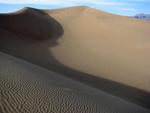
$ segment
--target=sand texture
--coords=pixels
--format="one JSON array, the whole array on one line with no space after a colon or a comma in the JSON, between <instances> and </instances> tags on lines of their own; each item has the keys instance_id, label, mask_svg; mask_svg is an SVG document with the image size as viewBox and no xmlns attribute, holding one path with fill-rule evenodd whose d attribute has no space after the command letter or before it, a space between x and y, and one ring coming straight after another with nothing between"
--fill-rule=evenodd
<instances>
[{"instance_id":1,"label":"sand texture","mask_svg":"<svg viewBox=\"0 0 150 113\"><path fill-rule=\"evenodd\" d=\"M75 81L69 79L62 76L58 74L39 67L20 60L18 59L2 53L0 53L0 87L0 98L1 96L0 105L0 112L3 113L126 113L130 112L139 113L150 113L149 111L141 107L123 100L119 98L106 94L105 93L84 85Z\"/></svg>"},{"instance_id":2,"label":"sand texture","mask_svg":"<svg viewBox=\"0 0 150 113\"><path fill-rule=\"evenodd\" d=\"M150 22L148 21L133 19L111 14L88 7L74 7L70 8L67 8L55 10L41 10L30 8L25 8L15 13L7 14L0 14L0 52L0 79L0 112L5 113L84 113L149 113L150 111L150 61Z\"/></svg>"}]
</instances>

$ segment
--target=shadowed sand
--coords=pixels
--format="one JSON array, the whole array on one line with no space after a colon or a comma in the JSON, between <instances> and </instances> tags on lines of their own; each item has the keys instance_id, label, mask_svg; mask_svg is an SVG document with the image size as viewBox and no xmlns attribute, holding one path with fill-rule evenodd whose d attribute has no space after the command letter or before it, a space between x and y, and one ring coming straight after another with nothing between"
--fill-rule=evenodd
<instances>
[{"instance_id":1,"label":"shadowed sand","mask_svg":"<svg viewBox=\"0 0 150 113\"><path fill-rule=\"evenodd\" d=\"M3 113L105 113L126 113L130 112L139 113L150 113L149 111L141 107L123 100L119 98L109 95L101 91L94 89L76 81L66 78L59 74L49 71L45 69L28 63L18 59L2 53L0 53L0 80L0 99L1 97L0 106L0 112Z\"/></svg>"},{"instance_id":2,"label":"shadowed sand","mask_svg":"<svg viewBox=\"0 0 150 113\"><path fill-rule=\"evenodd\" d=\"M62 35L63 31L61 30L63 30L61 26L58 22L47 14L42 11L36 9L36 10L32 8L24 8L16 13L8 14L4 14L0 15L0 24L1 28L8 30L14 33L26 36L26 38L29 38L41 40L52 38L57 38L57 37Z\"/></svg>"},{"instance_id":3,"label":"shadowed sand","mask_svg":"<svg viewBox=\"0 0 150 113\"><path fill-rule=\"evenodd\" d=\"M37 65L41 66L65 76L80 82L99 89L113 95L118 96L131 101L135 103L144 107L150 108L150 97L149 90L150 72L148 68L150 64L149 61L149 52L148 54L149 46L148 37L150 36L149 32L150 28L149 26L149 22L137 20L105 13L91 8L83 7L76 7L72 8L68 8L59 10L43 11L38 10L30 8L26 8L16 13L3 15L0 15L0 22L1 20L0 29L0 50L7 53L20 58ZM127 111L120 111L125 113L127 112L138 109L138 107L135 109L127 109ZM24 20L25 24L22 24L22 19ZM11 24L14 20L15 24ZM62 34L63 36L59 38Z\"/></svg>"}]
</instances>

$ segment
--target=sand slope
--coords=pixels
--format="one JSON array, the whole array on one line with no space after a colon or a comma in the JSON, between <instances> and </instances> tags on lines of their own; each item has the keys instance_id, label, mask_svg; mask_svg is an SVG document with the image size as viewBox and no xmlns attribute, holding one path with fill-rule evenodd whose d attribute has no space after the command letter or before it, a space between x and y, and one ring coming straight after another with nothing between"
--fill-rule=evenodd
<instances>
[{"instance_id":1,"label":"sand slope","mask_svg":"<svg viewBox=\"0 0 150 113\"><path fill-rule=\"evenodd\" d=\"M70 19L74 13L76 13L77 9L71 10L67 9L71 12L70 13L66 11L54 12L53 14L49 13L51 15L55 18L59 20L59 21L63 26L65 30L64 36L58 41L59 45L54 47L51 51L57 60L67 66L75 69L81 71L112 80L133 86L150 92L150 83L149 85L150 77L150 73L149 69L150 65L150 59L149 61L150 53L149 54L150 46L150 22L142 21L125 17L118 16L101 12L97 10L89 8L85 8L77 16ZM67 17L64 13L68 14Z\"/></svg>"},{"instance_id":2,"label":"sand slope","mask_svg":"<svg viewBox=\"0 0 150 113\"><path fill-rule=\"evenodd\" d=\"M3 53L0 53L0 90L0 112L3 113L105 113L127 113L131 112L138 113L150 113L149 111L139 106L109 95L105 93L84 85L75 81L71 80L60 75L56 73L52 72L31 64L10 56Z\"/></svg>"},{"instance_id":3,"label":"sand slope","mask_svg":"<svg viewBox=\"0 0 150 113\"><path fill-rule=\"evenodd\" d=\"M74 7L72 8L68 8L57 10L52 10L50 11L46 10L42 11L30 8L26 8L16 13L3 15L0 15L0 40L0 51L7 53L20 58L29 62L61 74L62 75L76 80L97 88L106 92L123 98L148 108L150 107L150 93L149 95L150 90L149 83L150 79L150 75L149 66L150 68L149 40L150 32L149 34L150 27L148 22L110 14L90 8L86 7ZM14 20L15 24L12 24Z\"/></svg>"},{"instance_id":4,"label":"sand slope","mask_svg":"<svg viewBox=\"0 0 150 113\"><path fill-rule=\"evenodd\" d=\"M40 42L40 48L47 48L50 53L61 63L71 68L97 76L98 76L119 82L145 90L150 91L149 86L150 76L149 78L150 73L149 69L150 65L149 60L150 55L149 52L149 46L150 48L149 39L150 35L149 33L150 27L150 22L143 21L134 19L130 19L128 18L105 13L91 8L83 7L76 7L74 8L50 11L46 11L49 15L57 20L62 26L65 32L63 36L59 40L55 40L57 43L57 45L53 45L53 49L51 46L50 41L45 42ZM36 26L40 31L42 27L42 29L47 30L47 27L41 23L40 26L37 21L39 20L31 17L31 22L35 21L37 26ZM28 49L32 49L28 47L29 48L21 48L25 50L22 54L28 54ZM42 35L45 33L37 32L35 33L33 32L29 34L33 34L40 33L35 36L37 39L39 34ZM45 53L41 57L46 60L48 63L50 59L48 57L45 59ZM12 44L6 48L13 49L11 46L13 43L11 42L7 42ZM27 31L18 26L21 31ZM38 48L38 52L38 56L41 54ZM17 20L18 23L22 23L22 18L20 22ZM19 44L17 46L21 43L17 41L14 42ZM29 59L35 59L33 55L30 56L34 58ZM27 13L31 11L26 10ZM18 50L15 50L20 52L19 47ZM25 16L28 17L29 14ZM6 23L8 21L5 19ZM7 46L8 44L3 45ZM13 34L16 35L17 33Z\"/></svg>"}]
</instances>

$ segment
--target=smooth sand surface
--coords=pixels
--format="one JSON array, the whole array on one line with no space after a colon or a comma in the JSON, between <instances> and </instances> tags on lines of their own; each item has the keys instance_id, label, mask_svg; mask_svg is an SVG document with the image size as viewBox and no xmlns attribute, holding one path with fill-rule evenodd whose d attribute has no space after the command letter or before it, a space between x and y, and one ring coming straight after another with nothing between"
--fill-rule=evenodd
<instances>
[{"instance_id":1,"label":"smooth sand surface","mask_svg":"<svg viewBox=\"0 0 150 113\"><path fill-rule=\"evenodd\" d=\"M0 15L0 51L4 52L39 66L58 73L66 79L66 77L76 80L78 82L97 88L97 92L102 90L108 93L122 98L144 107L150 108L150 75L150 70L149 72L150 62L149 58L150 56L149 50L150 44L149 45L150 29L150 22L109 14L98 10L86 7L75 7L71 8L67 8L58 10L43 10L45 11L29 8L25 8L15 13L9 14L4 14ZM127 111L125 105L120 104L120 109L117 104L108 105L108 110L111 108L115 110L119 110L122 109L121 113L126 113L142 108L137 106L135 108L129 105L127 107ZM105 98L101 101L102 98L96 97L96 99L91 99L86 97L87 93L83 91L86 98L93 102L96 102L99 106L97 111L100 112L102 105L110 99ZM42 78L41 73L40 77L44 83L47 79ZM85 108L87 113L92 109ZM111 102L115 103L120 101L119 99ZM73 86L80 89L80 86ZM25 91L30 89L22 88ZM94 105L93 110L97 109ZM37 88L42 87L46 87L42 85ZM95 94L101 97L101 94ZM30 72L29 68L26 70ZM80 90L87 90L83 88ZM70 83L67 87L71 85ZM16 75L23 76L18 74ZM140 112L144 113L144 111Z\"/></svg>"},{"instance_id":2,"label":"smooth sand surface","mask_svg":"<svg viewBox=\"0 0 150 113\"><path fill-rule=\"evenodd\" d=\"M141 107L123 100L117 97L112 96L105 93L96 89L89 87L85 85L62 76L62 75L58 74L32 64L23 61L11 56L7 55L3 53L0 53L0 108L0 112L3 113L130 113L150 113L149 111Z\"/></svg>"},{"instance_id":3,"label":"smooth sand surface","mask_svg":"<svg viewBox=\"0 0 150 113\"><path fill-rule=\"evenodd\" d=\"M91 8L82 7L78 13L79 8L74 8L71 10L66 11L64 10L55 11L51 14L50 12L49 14L60 22L63 26L65 30L63 37L58 40L58 45L51 49L51 52L56 59L63 64L74 69L94 75L100 77L115 81L132 86L145 90L150 92L150 69L149 71L150 63L150 22L148 21L144 21L133 19L128 18L105 13Z\"/></svg>"}]
</instances>

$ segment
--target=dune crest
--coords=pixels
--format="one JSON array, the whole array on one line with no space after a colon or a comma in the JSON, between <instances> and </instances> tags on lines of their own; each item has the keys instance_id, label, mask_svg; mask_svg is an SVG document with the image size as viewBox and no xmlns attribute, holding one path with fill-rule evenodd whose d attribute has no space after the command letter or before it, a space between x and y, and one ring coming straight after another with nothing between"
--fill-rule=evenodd
<instances>
[{"instance_id":1,"label":"dune crest","mask_svg":"<svg viewBox=\"0 0 150 113\"><path fill-rule=\"evenodd\" d=\"M55 47L51 51L57 60L63 64L74 69L97 76L97 77L101 77L139 88L146 91L150 92L149 85L150 78L149 77L150 73L149 68L150 65L149 60L150 55L148 51L149 51L150 47L149 39L150 33L149 34L150 26L150 22L133 19L126 17L111 14L100 11L91 8L87 8L82 13L74 18L71 19L72 15L67 15L68 13L62 10L57 14L54 10L54 14L48 13L55 18L61 23L65 30L65 34L59 40L60 45ZM72 14L75 13L78 8L76 10L73 8Z\"/></svg>"},{"instance_id":2,"label":"dune crest","mask_svg":"<svg viewBox=\"0 0 150 113\"><path fill-rule=\"evenodd\" d=\"M97 88L97 91L104 91L112 95L118 96L133 103L137 104L146 108L150 108L150 86L149 82L150 80L150 70L149 72L150 62L149 58L150 42L149 38L150 34L150 23L145 21L138 20L111 14L91 8L85 7L75 7L71 8L67 8L56 10L39 10L31 8L25 8L15 13L7 14L0 14L0 51L11 55L54 72L65 78L69 78L81 83L85 84L91 87ZM72 88L65 87L62 92L64 94L64 89L70 91ZM25 67L28 73L32 72L30 69ZM127 109L127 111L138 110L136 109ZM38 89L40 89L44 85L39 85ZM42 73L40 76L43 81ZM94 109L97 109L97 103ZM26 87L27 91L31 90ZM11 84L9 80L7 84ZM49 90L46 91L48 95ZM14 69L17 70L18 66ZM49 84L54 80L52 79ZM83 103L88 100L87 98ZM50 78L51 74L49 74ZM64 83L60 85L66 84ZM69 100L73 98L69 98Z\"/></svg>"},{"instance_id":3,"label":"dune crest","mask_svg":"<svg viewBox=\"0 0 150 113\"><path fill-rule=\"evenodd\" d=\"M37 9L29 8L24 8L14 13L8 14L1 14L0 17L0 26L4 29L8 30L17 34L24 35L28 38L36 39L41 40L57 37L57 36L62 35L63 29L61 25L54 19L42 11Z\"/></svg>"}]
</instances>

